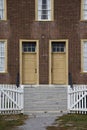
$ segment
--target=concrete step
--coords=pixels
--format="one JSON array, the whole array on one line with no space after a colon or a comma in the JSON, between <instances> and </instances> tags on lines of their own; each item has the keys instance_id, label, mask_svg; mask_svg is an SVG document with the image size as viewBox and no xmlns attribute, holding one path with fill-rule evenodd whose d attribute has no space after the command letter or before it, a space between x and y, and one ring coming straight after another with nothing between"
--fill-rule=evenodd
<instances>
[{"instance_id":1,"label":"concrete step","mask_svg":"<svg viewBox=\"0 0 87 130\"><path fill-rule=\"evenodd\" d=\"M44 86L44 85L39 86L35 86L31 85L33 86L29 85L31 86L25 86L24 89L24 113L28 114L28 113L32 112L30 113L35 112L33 113L38 112L56 112L54 111L58 112L65 111L63 112L67 111L67 86L60 86L54 85L48 86L50 85L46 86L48 85Z\"/></svg>"}]
</instances>

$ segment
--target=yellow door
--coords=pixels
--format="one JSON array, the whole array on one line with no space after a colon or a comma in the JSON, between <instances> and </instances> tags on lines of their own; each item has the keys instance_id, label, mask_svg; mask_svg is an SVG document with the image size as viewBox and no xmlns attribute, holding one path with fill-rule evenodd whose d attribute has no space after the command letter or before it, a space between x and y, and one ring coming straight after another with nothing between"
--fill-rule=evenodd
<instances>
[{"instance_id":1,"label":"yellow door","mask_svg":"<svg viewBox=\"0 0 87 130\"><path fill-rule=\"evenodd\" d=\"M50 79L50 83L55 84L59 84L63 85L67 84L68 78L68 65L67 60L68 62L68 55L67 57L68 53L67 51L66 53L67 47L68 49L66 42L64 41L52 41L51 44L51 62L49 63L51 63L50 67L51 65L50 69L51 69L50 73L51 71L51 76L49 75L51 78Z\"/></svg>"},{"instance_id":2,"label":"yellow door","mask_svg":"<svg viewBox=\"0 0 87 130\"><path fill-rule=\"evenodd\" d=\"M38 81L37 74L37 57L36 46L36 42L28 41L23 41L22 44L22 84L37 84L37 79Z\"/></svg>"},{"instance_id":3,"label":"yellow door","mask_svg":"<svg viewBox=\"0 0 87 130\"><path fill-rule=\"evenodd\" d=\"M36 53L23 53L22 56L22 78L23 84L36 84L37 80L37 72L36 59Z\"/></svg>"},{"instance_id":4,"label":"yellow door","mask_svg":"<svg viewBox=\"0 0 87 130\"><path fill-rule=\"evenodd\" d=\"M52 56L52 83L55 84L66 84L66 57L65 53L53 53Z\"/></svg>"}]
</instances>

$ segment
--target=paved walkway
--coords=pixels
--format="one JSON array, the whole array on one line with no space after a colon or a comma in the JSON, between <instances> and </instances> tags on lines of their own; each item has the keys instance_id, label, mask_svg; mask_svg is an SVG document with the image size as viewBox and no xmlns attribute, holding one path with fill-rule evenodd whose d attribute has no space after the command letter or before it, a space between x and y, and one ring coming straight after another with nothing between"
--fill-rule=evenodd
<instances>
[{"instance_id":1,"label":"paved walkway","mask_svg":"<svg viewBox=\"0 0 87 130\"><path fill-rule=\"evenodd\" d=\"M17 130L46 130L46 127L52 125L57 117L61 116L63 114L39 114L30 116L29 115L29 119L24 122L26 123L22 126L19 126Z\"/></svg>"}]
</instances>

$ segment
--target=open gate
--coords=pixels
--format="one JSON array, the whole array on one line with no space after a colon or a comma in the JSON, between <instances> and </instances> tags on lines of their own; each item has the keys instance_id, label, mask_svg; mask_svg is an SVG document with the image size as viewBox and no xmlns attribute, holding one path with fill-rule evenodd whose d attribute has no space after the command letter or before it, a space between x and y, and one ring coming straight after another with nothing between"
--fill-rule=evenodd
<instances>
[{"instance_id":1,"label":"open gate","mask_svg":"<svg viewBox=\"0 0 87 130\"><path fill-rule=\"evenodd\" d=\"M18 89L15 85L0 85L0 113L4 113L2 114L6 113L4 114L9 113L7 114L12 113L21 113L23 109L23 89L19 87Z\"/></svg>"},{"instance_id":2,"label":"open gate","mask_svg":"<svg viewBox=\"0 0 87 130\"><path fill-rule=\"evenodd\" d=\"M74 112L79 113L86 114L87 112L87 85L75 85L77 86L74 85L72 89L69 85L68 88L68 108L69 112L74 113Z\"/></svg>"}]
</instances>

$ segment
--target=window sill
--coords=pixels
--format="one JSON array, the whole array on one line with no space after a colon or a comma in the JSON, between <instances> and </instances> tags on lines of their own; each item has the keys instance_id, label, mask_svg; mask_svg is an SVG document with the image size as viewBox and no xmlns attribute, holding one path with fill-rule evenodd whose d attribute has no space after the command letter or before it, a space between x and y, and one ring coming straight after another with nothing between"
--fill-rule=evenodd
<instances>
[{"instance_id":1,"label":"window sill","mask_svg":"<svg viewBox=\"0 0 87 130\"><path fill-rule=\"evenodd\" d=\"M35 54L36 52L37 51L33 52L21 52L24 54Z\"/></svg>"},{"instance_id":2,"label":"window sill","mask_svg":"<svg viewBox=\"0 0 87 130\"><path fill-rule=\"evenodd\" d=\"M52 52L54 55L54 53L57 54L65 54L67 52Z\"/></svg>"},{"instance_id":3,"label":"window sill","mask_svg":"<svg viewBox=\"0 0 87 130\"><path fill-rule=\"evenodd\" d=\"M51 22L55 20L53 20L34 20L37 22Z\"/></svg>"},{"instance_id":4,"label":"window sill","mask_svg":"<svg viewBox=\"0 0 87 130\"><path fill-rule=\"evenodd\" d=\"M87 22L87 20L81 19L80 22Z\"/></svg>"},{"instance_id":5,"label":"window sill","mask_svg":"<svg viewBox=\"0 0 87 130\"><path fill-rule=\"evenodd\" d=\"M0 19L0 22L6 22L8 20L6 19Z\"/></svg>"},{"instance_id":6,"label":"window sill","mask_svg":"<svg viewBox=\"0 0 87 130\"><path fill-rule=\"evenodd\" d=\"M87 74L87 72L82 71L79 73L83 74Z\"/></svg>"},{"instance_id":7,"label":"window sill","mask_svg":"<svg viewBox=\"0 0 87 130\"><path fill-rule=\"evenodd\" d=\"M9 72L6 71L2 71L4 72L0 72L0 74L7 74Z\"/></svg>"}]
</instances>

